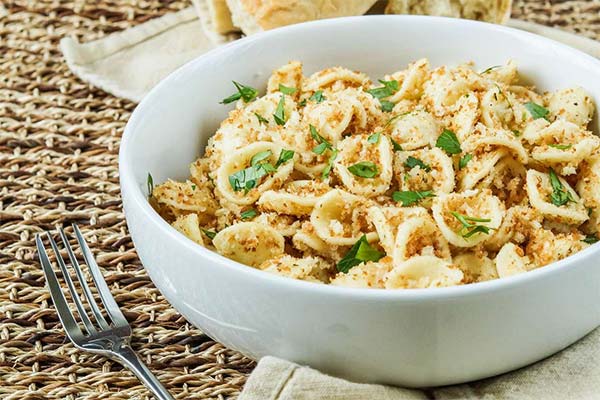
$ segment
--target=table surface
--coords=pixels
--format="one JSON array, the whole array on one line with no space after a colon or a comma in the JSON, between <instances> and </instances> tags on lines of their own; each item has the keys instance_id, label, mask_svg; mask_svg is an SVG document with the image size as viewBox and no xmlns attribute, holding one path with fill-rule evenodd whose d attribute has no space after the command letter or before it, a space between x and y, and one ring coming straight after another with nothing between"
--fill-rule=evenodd
<instances>
[{"instance_id":1,"label":"table surface","mask_svg":"<svg viewBox=\"0 0 600 400\"><path fill-rule=\"evenodd\" d=\"M83 43L189 6L188 1L80 0L1 0L0 5L0 398L7 400L46 399L146 399L150 396L134 376L119 365L100 357L78 351L66 339L50 300L36 256L34 238L37 232L76 222L83 227L114 296L134 329L133 346L178 399L232 399L237 397L254 366L254 361L217 343L189 324L164 300L144 271L131 242L121 208L117 158L121 134L135 104L112 96L79 80L68 69L57 46L61 37L73 36ZM573 31L600 40L600 0L580 1L515 0L513 17Z\"/></svg>"}]
</instances>

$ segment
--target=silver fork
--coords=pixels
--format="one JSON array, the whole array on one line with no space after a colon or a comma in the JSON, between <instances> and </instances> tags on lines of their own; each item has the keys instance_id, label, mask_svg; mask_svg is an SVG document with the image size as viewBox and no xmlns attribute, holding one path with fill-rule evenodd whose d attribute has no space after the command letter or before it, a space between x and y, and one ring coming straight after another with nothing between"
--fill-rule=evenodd
<instances>
[{"instance_id":1,"label":"silver fork","mask_svg":"<svg viewBox=\"0 0 600 400\"><path fill-rule=\"evenodd\" d=\"M46 232L47 237L56 256L57 262L65 280L83 326L83 330L70 309L47 253L42 238L42 234L36 235L36 241L39 257L56 310L67 335L78 349L102 355L119 362L132 371L151 392L160 400L173 400L173 398L143 362L139 359L130 346L131 328L112 296L96 262L77 225L73 224L75 235L82 252L84 260L90 271L99 296L110 321L105 318L91 291L67 237L63 229L58 230L72 267L83 290L84 296L92 312L93 316L88 315L58 247L51 234Z\"/></svg>"}]
</instances>

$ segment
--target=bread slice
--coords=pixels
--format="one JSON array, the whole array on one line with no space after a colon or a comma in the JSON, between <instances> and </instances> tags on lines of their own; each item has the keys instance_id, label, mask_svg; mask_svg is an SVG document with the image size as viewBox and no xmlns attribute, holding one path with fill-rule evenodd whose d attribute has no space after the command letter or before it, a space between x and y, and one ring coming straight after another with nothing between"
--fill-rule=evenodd
<instances>
[{"instance_id":1,"label":"bread slice","mask_svg":"<svg viewBox=\"0 0 600 400\"><path fill-rule=\"evenodd\" d=\"M193 5L200 20L203 31L212 43L216 45L226 43L236 39L240 37L239 29L233 25L229 11L224 0L192 0Z\"/></svg>"},{"instance_id":2,"label":"bread slice","mask_svg":"<svg viewBox=\"0 0 600 400\"><path fill-rule=\"evenodd\" d=\"M361 15L368 11L377 0L226 0L229 7L234 25L240 28L247 35L282 26L313 20L336 17L346 16Z\"/></svg>"},{"instance_id":3,"label":"bread slice","mask_svg":"<svg viewBox=\"0 0 600 400\"><path fill-rule=\"evenodd\" d=\"M443 16L450 17L472 19L501 24L506 23L510 17L512 0L389 0L386 10L386 14L413 14Z\"/></svg>"}]
</instances>

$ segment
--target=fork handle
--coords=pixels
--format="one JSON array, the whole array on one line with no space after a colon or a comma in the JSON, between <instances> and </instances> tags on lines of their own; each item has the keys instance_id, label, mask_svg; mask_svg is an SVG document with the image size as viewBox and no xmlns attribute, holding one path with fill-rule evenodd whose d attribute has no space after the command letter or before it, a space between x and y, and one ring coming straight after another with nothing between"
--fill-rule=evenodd
<instances>
[{"instance_id":1,"label":"fork handle","mask_svg":"<svg viewBox=\"0 0 600 400\"><path fill-rule=\"evenodd\" d=\"M139 378L142 382L154 395L159 400L174 400L167 390L150 370L139 358L130 346L122 344L116 354L119 360Z\"/></svg>"}]
</instances>

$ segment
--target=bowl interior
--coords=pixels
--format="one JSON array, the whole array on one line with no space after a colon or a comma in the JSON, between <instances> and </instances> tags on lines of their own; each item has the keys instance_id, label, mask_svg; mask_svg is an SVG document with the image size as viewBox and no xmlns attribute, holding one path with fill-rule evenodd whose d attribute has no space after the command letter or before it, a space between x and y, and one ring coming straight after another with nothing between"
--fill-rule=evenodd
<instances>
[{"instance_id":1,"label":"bowl interior","mask_svg":"<svg viewBox=\"0 0 600 400\"><path fill-rule=\"evenodd\" d=\"M188 174L188 164L201 154L208 138L213 134L232 106L219 104L222 99L234 92L231 79L259 88L263 92L271 70L292 60L301 60L306 75L329 66L343 66L368 73L374 79L406 67L407 63L426 56L434 66L458 64L467 61L474 61L476 69L482 70L490 66L503 64L510 59L515 60L524 79L543 90L552 90L575 85L585 87L597 102L600 97L600 73L598 61L575 50L538 36L512 29L483 23L445 18L410 16L369 16L325 20L292 26L253 36L215 50L188 63L159 84L144 100L136 110L128 125L122 147L121 166L124 181L131 180L140 191L135 196L143 196L146 190L147 173L151 173L156 183L169 178L185 178ZM598 117L593 120L593 128L598 131Z\"/></svg>"}]
</instances>

